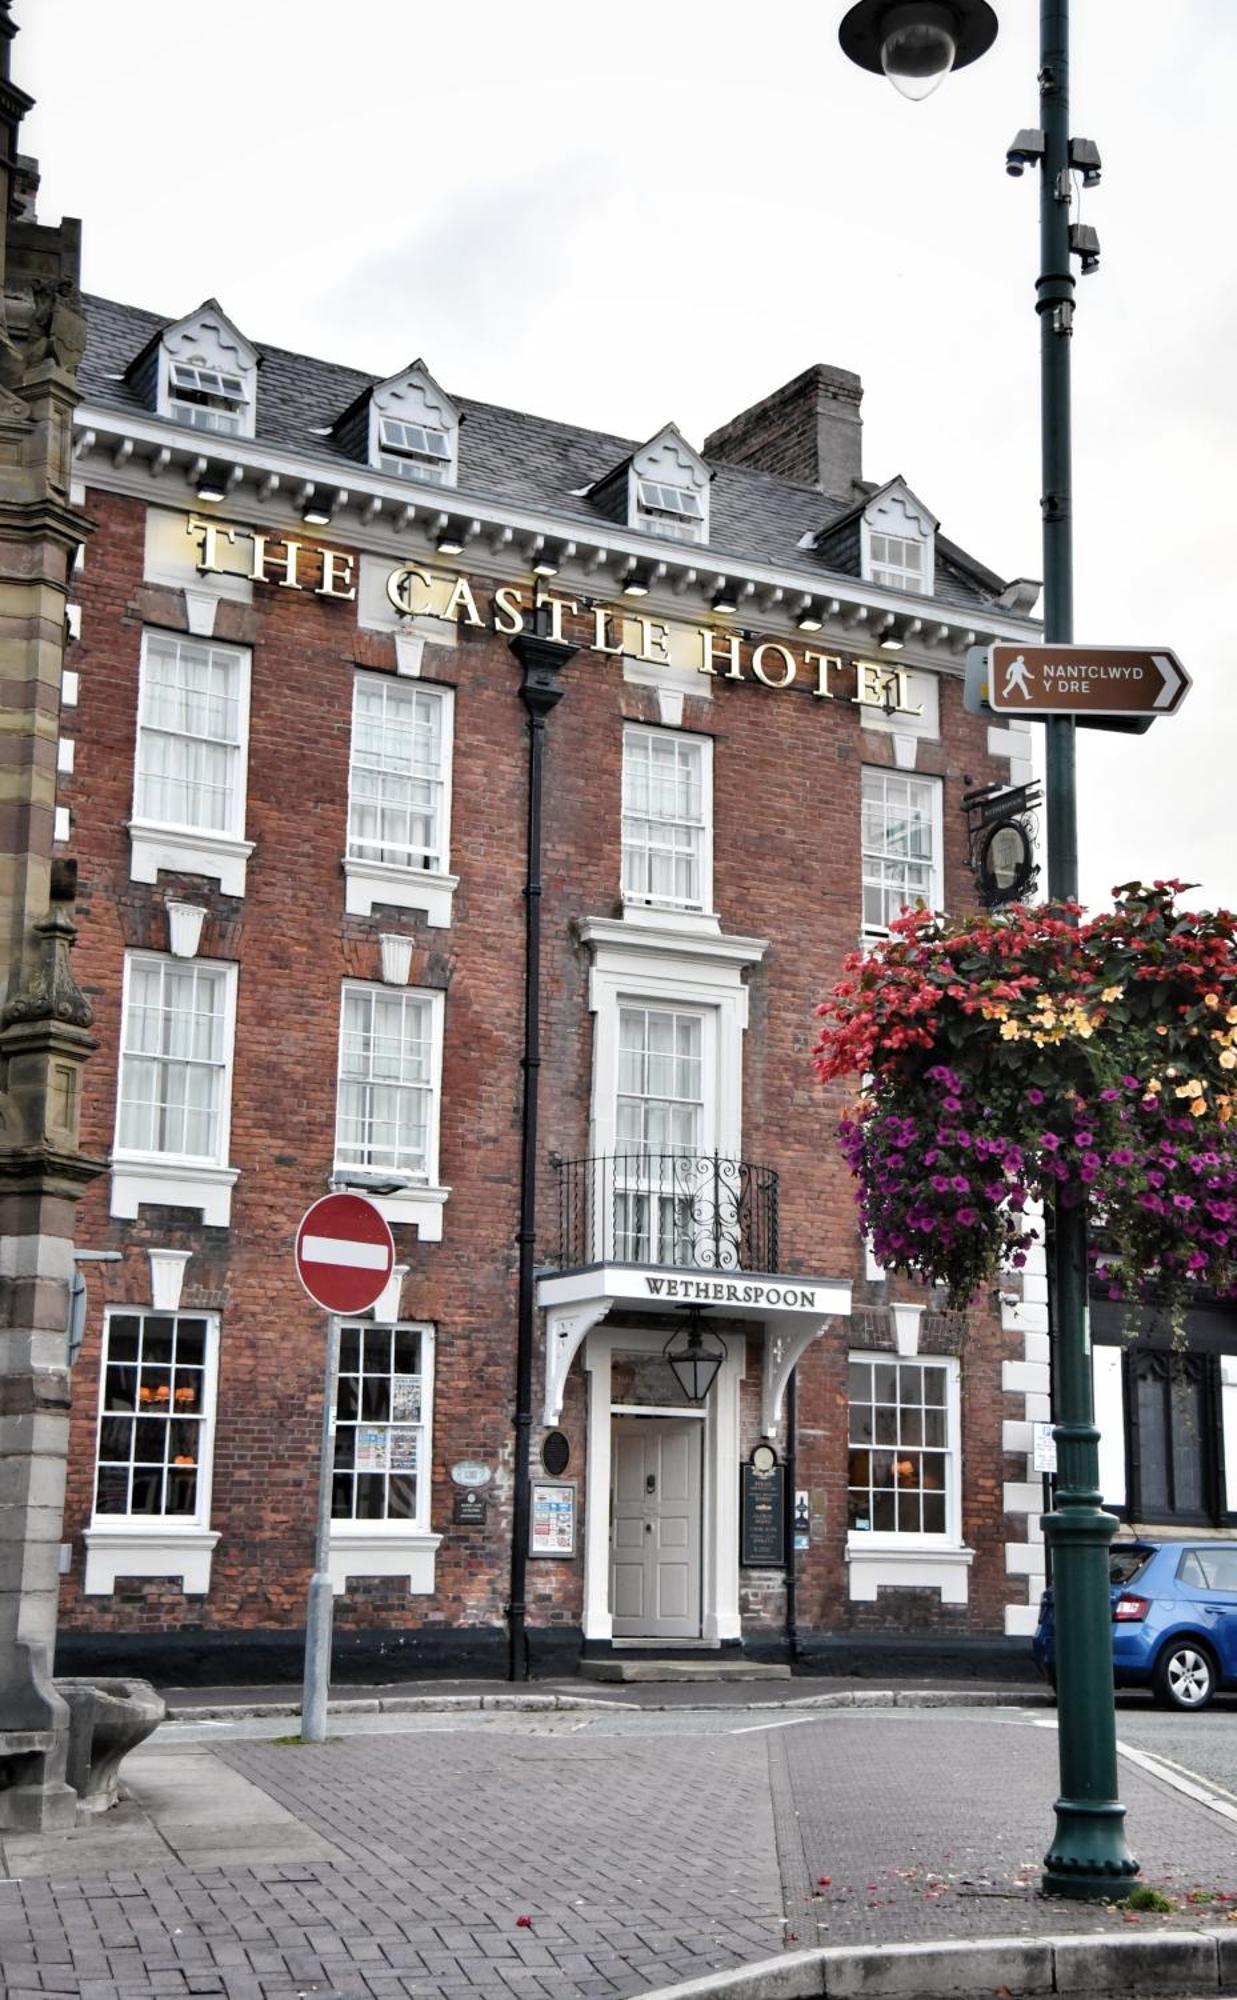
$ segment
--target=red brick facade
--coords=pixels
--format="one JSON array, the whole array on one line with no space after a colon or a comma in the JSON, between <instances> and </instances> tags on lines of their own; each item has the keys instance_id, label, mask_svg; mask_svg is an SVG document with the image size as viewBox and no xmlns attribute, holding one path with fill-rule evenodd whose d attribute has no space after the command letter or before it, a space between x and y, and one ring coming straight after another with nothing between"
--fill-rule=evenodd
<instances>
[{"instance_id":1,"label":"red brick facade","mask_svg":"<svg viewBox=\"0 0 1237 2000\"><path fill-rule=\"evenodd\" d=\"M346 916L343 879L353 679L358 668L395 675L395 639L358 626L357 604L256 583L250 603L220 600L214 638L253 649L245 836L254 843L243 899L198 876L130 879L130 836L141 632L187 630L185 593L145 581L145 502L87 484L86 509L95 526L80 583L79 706L64 719L77 753L60 791L81 873L75 965L102 1043L90 1069L82 1145L102 1155L113 1145L124 953L168 951L166 901L176 894L207 909L199 956L239 966L230 1161L239 1171L226 1230L181 1207L144 1206L137 1222L112 1218L106 1178L83 1201L78 1243L121 1260L89 1263L86 1339L77 1367L61 1632L88 1649L87 1635L222 1638L240 1661L243 1635L297 1635L312 1555L324 1350L324 1317L299 1290L291 1254L298 1219L331 1179L342 981L380 981L380 933L413 936L412 986L445 993L440 1179L449 1190L440 1243L397 1225L403 1318L436 1328L431 1527L441 1537L428 1594L392 1577L356 1578L336 1603L336 1633L451 1663L452 1635L499 1648L510 1578L528 741L516 659L490 616L496 581L529 589L527 567L436 562L469 575L482 625L459 624L454 645L427 643L417 683L455 689L451 869L459 878L449 927L433 928L407 910ZM866 1281L849 1179L831 1137L839 1103L812 1076L813 1008L859 933L861 770L893 763L892 736L861 727L853 649L831 644L844 658L823 701L804 672L789 690L716 675L710 700L686 697L681 727L712 738L714 897L722 932L769 940L751 973L742 1080L742 1153L780 1175L780 1271L854 1281L855 1316L816 1341L798 1367L798 1486L811 1492L811 1547L798 1555L798 1626L805 1637L923 1625L947 1634L1000 1635L1010 1592L1004 1547L1026 1530L1004 1514L1004 1482L1026 1475L1002 1450L1002 1421L1023 1415L1022 1399L1002 1391L1002 1363L1021 1359L1021 1341L991 1312L923 1320L921 1347L961 1356L963 1538L973 1555L965 1604L942 1605L934 1588L851 1602L846 1561L848 1351L893 1348L887 1284ZM83 1530L91 1523L103 1309L151 1304L150 1246L188 1251L180 1310L217 1312L221 1327L209 1592L187 1596L176 1578L119 1576L111 1593L83 1594ZM589 650L594 621L582 611L563 626L578 647L549 723L545 832L538 1259L555 1250L558 1192L548 1157L588 1154L593 1024L582 919L620 915L623 722L660 723L657 690L625 679L622 659ZM957 664L939 674L940 739L918 739L915 771L943 781L944 887L950 909L972 906L962 793L1009 774L989 753L987 723L964 713ZM583 1524L589 1503L584 1378L577 1360L562 1408L580 1519L575 1558L530 1563L528 1618L534 1651L547 1627L574 1646L583 1620ZM743 1638L772 1645L785 1634L781 1572L742 1569ZM492 1468L484 1526L454 1524L451 1466L466 1459ZM737 1444L744 1460L760 1434L760 1326L752 1325ZM278 534L254 511L230 503L226 519ZM542 1441L540 1319L533 1462ZM354 545L338 526L322 539L339 551Z\"/></svg>"}]
</instances>

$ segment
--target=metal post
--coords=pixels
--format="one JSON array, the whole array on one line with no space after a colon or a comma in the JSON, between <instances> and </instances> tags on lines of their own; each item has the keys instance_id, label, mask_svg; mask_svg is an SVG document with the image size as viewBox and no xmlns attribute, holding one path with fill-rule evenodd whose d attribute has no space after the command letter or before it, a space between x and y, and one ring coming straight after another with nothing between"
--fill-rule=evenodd
<instances>
[{"instance_id":1,"label":"metal post","mask_svg":"<svg viewBox=\"0 0 1237 2000\"><path fill-rule=\"evenodd\" d=\"M301 1741L319 1743L326 1739L333 1624L333 1586L329 1571L329 1556L335 1422L339 1352L339 1320L332 1314L328 1319L314 1567L308 1591L301 1731Z\"/></svg>"},{"instance_id":2,"label":"metal post","mask_svg":"<svg viewBox=\"0 0 1237 2000\"><path fill-rule=\"evenodd\" d=\"M1117 1787L1108 1552L1118 1524L1102 1507L1087 1314L1086 1192L1080 1184L1066 1183L1059 1192L1049 1246L1058 1477L1055 1510L1043 1520L1054 1579L1060 1785L1055 1836L1045 1860L1044 1893L1079 1899L1109 1897L1137 1873L1138 1864L1126 1844ZM1040 89L1045 148L1041 185L1041 273L1037 286L1041 347L1045 641L1067 643L1073 639L1072 501L1070 359L1074 290L1069 234L1069 0L1041 0ZM1075 901L1077 896L1075 725L1072 719L1052 718L1045 724L1050 900Z\"/></svg>"},{"instance_id":3,"label":"metal post","mask_svg":"<svg viewBox=\"0 0 1237 2000\"><path fill-rule=\"evenodd\" d=\"M530 1670L526 1625L526 1578L530 1535L532 1391L535 1302L536 1168L540 1070L541 826L547 717L565 692L557 676L578 649L535 632L518 634L509 644L524 672L519 694L527 711L530 745L526 879L525 994L520 1216L517 1234L519 1263L518 1278L514 1478L510 1594L507 1609L509 1640L509 1680L527 1680Z\"/></svg>"}]
</instances>

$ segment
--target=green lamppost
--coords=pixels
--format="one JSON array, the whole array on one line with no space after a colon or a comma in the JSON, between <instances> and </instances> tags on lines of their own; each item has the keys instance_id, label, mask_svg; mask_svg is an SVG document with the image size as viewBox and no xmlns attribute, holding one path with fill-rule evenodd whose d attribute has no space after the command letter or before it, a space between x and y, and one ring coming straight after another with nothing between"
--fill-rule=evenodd
<instances>
[{"instance_id":1,"label":"green lamppost","mask_svg":"<svg viewBox=\"0 0 1237 2000\"><path fill-rule=\"evenodd\" d=\"M1118 1523L1102 1509L1087 1322L1086 1200L1081 1184L1061 1188L1049 1252L1059 1475L1055 1510L1044 1519L1054 1583L1061 1795L1056 1803L1057 1830L1045 1860L1044 1891L1059 1896L1095 1900L1120 1894L1139 1868L1124 1839L1124 1807L1118 1802L1108 1551ZM1091 270L1099 260L1095 232L1070 225L1071 173L1094 183L1100 165L1094 145L1069 136L1069 0L1040 0L1040 126L1019 132L1006 158L1011 174L1039 164L1041 263L1036 305L1041 331L1042 491L1045 642L1065 645L1073 641L1070 351L1075 303L1074 254ZM984 54L995 38L998 20L986 0L862 0L847 13L839 30L843 50L859 67L886 74L908 97L923 98L950 72ZM1075 724L1071 717L1046 720L1046 794L1050 899L1077 900Z\"/></svg>"}]
</instances>

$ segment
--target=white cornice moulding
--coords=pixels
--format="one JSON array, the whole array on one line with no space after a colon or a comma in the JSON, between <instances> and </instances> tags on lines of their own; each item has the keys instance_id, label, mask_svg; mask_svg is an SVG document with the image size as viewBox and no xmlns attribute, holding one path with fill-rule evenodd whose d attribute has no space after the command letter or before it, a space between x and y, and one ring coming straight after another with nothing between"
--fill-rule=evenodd
<instances>
[{"instance_id":1,"label":"white cornice moulding","mask_svg":"<svg viewBox=\"0 0 1237 2000\"><path fill-rule=\"evenodd\" d=\"M769 949L768 939L731 935L694 927L689 912L685 923L682 913L658 913L673 917L674 921L663 926L643 913L622 918L586 917L579 922L580 940L600 952L634 953L702 960L736 968L758 964ZM709 917L698 918L702 924L710 922Z\"/></svg>"},{"instance_id":2,"label":"white cornice moulding","mask_svg":"<svg viewBox=\"0 0 1237 2000\"><path fill-rule=\"evenodd\" d=\"M204 907L169 899L166 905L169 928L169 947L173 956L193 959L198 952L206 911Z\"/></svg>"},{"instance_id":3,"label":"white cornice moulding","mask_svg":"<svg viewBox=\"0 0 1237 2000\"><path fill-rule=\"evenodd\" d=\"M509 578L521 559L494 560L494 536L569 538L578 544L583 565L595 551L603 551L617 590L618 571L630 559L667 565L666 588L643 602L650 615L682 618L683 599L674 594L674 572L698 571L702 583L696 598L706 605L713 577L720 572L757 590L780 586L788 603L804 594L837 600L843 617L856 609L906 618L918 614L958 648L1005 639L1032 644L1042 635L1042 624L987 605L966 606L878 587L841 573L779 567L721 547L675 541L547 510L532 511L458 488L447 490L452 513L477 520L481 533L460 564L472 573ZM154 417L84 406L77 412L78 468L91 486L168 506L177 476L203 454L204 437ZM412 507L422 523L423 539L442 508L444 488L388 477L359 465L348 464L349 491L362 517L337 533L348 546L400 560L433 561L432 548L410 548L407 531L398 534L395 523ZM316 476L340 480L340 461L287 452L257 440L221 436L209 439L211 456L262 482L274 475L281 483L268 502L237 489L228 502L289 533L303 532L303 523L287 506L284 490ZM152 478L150 461L133 450L121 467L113 462L117 443L147 446L153 459L170 450L177 462ZM862 631L842 632L841 636L814 635L821 647L863 653ZM924 645L921 662L927 669L962 676L963 660L943 658ZM183 510L212 515L215 508L199 503L186 481ZM388 524L368 511L375 499L391 510ZM787 619L770 620L767 629L795 631ZM594 571L589 589L603 596Z\"/></svg>"},{"instance_id":4,"label":"white cornice moulding","mask_svg":"<svg viewBox=\"0 0 1237 2000\"><path fill-rule=\"evenodd\" d=\"M180 1308L185 1267L190 1259L191 1252L148 1247L151 1279L151 1302L155 1311L176 1314Z\"/></svg>"}]
</instances>

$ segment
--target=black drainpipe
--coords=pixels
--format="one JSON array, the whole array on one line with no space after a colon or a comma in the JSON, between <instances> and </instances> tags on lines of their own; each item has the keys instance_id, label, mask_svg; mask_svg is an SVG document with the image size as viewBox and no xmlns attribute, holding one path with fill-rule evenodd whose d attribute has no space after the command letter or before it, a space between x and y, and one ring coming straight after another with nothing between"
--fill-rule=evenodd
<instances>
[{"instance_id":1,"label":"black drainpipe","mask_svg":"<svg viewBox=\"0 0 1237 2000\"><path fill-rule=\"evenodd\" d=\"M784 1460L784 1501L785 1579L785 1623L791 1663L798 1657L797 1615L797 1565L794 1539L797 1429L797 1368L791 1371L786 1389L785 1406L786 1437Z\"/></svg>"},{"instance_id":2,"label":"black drainpipe","mask_svg":"<svg viewBox=\"0 0 1237 2000\"><path fill-rule=\"evenodd\" d=\"M509 1680L529 1679L525 1592L530 1531L532 1390L534 1333L535 1213L540 1054L541 825L547 717L565 692L557 677L577 648L547 637L540 628L545 614L535 613L535 627L512 638L510 648L524 671L519 693L527 712L530 738L525 933L525 1019L520 1193L514 1484L510 1595L507 1611L509 1631Z\"/></svg>"}]
</instances>

